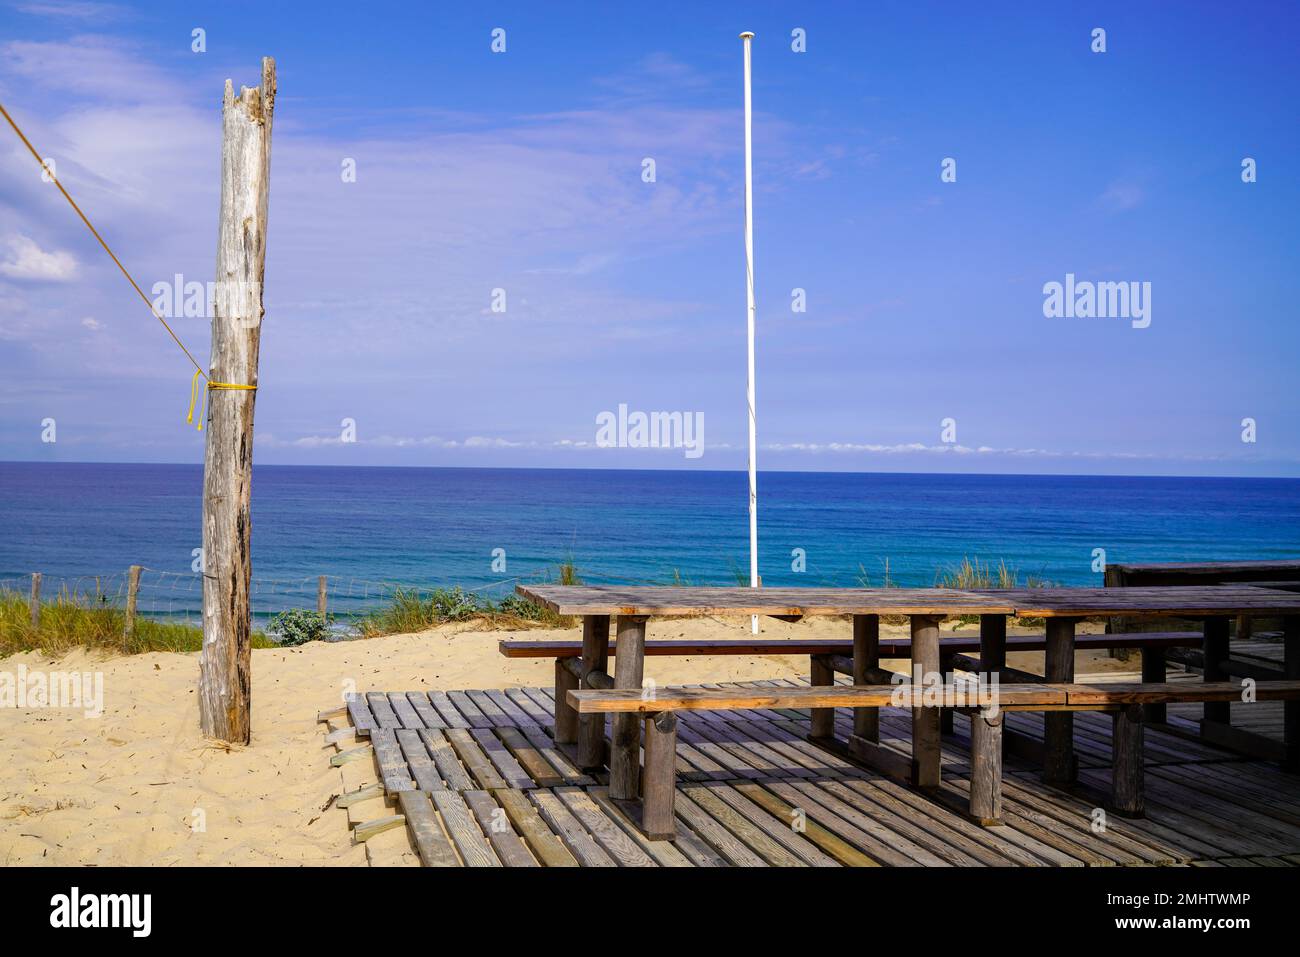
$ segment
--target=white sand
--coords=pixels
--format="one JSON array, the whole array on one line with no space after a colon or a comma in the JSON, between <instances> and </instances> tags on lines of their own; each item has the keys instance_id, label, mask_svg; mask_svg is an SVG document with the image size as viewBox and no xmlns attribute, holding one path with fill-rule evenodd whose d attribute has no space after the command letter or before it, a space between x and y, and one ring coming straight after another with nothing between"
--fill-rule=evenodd
<instances>
[{"instance_id":1,"label":"white sand","mask_svg":"<svg viewBox=\"0 0 1300 957\"><path fill-rule=\"evenodd\" d=\"M199 735L196 696L198 656L162 653L108 659L79 651L56 661L35 652L0 660L0 670L97 671L104 673L104 713L90 718L80 711L0 709L0 864L103 865L364 864L364 847L351 845L345 814L324 807L341 789L341 772L331 767L316 713L339 706L343 691L500 688L553 683L551 659L504 659L496 651L502 637L578 638L579 630L504 632L445 626L421 634L253 652L253 744L229 749L206 741ZM808 657L650 658L645 673L662 685L805 675ZM651 638L748 637L748 619L651 620ZM847 622L816 619L796 624L765 620L764 637L848 637ZM1079 670L1126 665L1092 654ZM1039 656L1015 655L1011 663L1027 668ZM903 627L885 627L887 634L904 634Z\"/></svg>"}]
</instances>

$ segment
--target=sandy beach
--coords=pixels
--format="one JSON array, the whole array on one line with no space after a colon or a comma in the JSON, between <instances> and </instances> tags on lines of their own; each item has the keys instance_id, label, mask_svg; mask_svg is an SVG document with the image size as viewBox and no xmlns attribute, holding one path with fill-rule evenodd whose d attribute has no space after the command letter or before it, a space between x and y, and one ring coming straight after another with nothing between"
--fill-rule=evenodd
<instances>
[{"instance_id":1,"label":"sandy beach","mask_svg":"<svg viewBox=\"0 0 1300 957\"><path fill-rule=\"evenodd\" d=\"M351 843L346 814L328 805L345 788L342 769L330 768L325 725L317 721L318 712L339 706L343 691L500 688L552 684L553 669L549 659L506 660L496 650L501 637L578 638L579 629L520 632L479 630L470 625L447 625L417 634L253 652L253 745L230 748L205 741L198 731L197 655L160 653L110 658L77 652L56 660L34 652L3 659L0 670L103 672L104 714L89 718L80 711L0 708L0 737L5 743L5 762L0 774L0 865L365 865L365 847ZM807 657L648 658L646 674L662 684L786 677L806 673ZM653 638L747 638L749 620L704 618L653 622ZM795 624L765 621L764 637L846 637L848 622L816 618ZM1080 654L1079 671L1126 666L1101 654ZM1038 654L1011 655L1013 665L1032 667ZM890 637L905 634L903 626L883 626ZM397 830L391 840L405 842L404 831Z\"/></svg>"}]
</instances>

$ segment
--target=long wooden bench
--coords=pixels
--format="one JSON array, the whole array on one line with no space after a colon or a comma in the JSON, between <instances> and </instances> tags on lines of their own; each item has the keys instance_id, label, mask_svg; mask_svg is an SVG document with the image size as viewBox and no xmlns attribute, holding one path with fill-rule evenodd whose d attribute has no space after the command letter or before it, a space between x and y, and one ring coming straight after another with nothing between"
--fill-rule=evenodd
<instances>
[{"instance_id":1,"label":"long wooden bench","mask_svg":"<svg viewBox=\"0 0 1300 957\"><path fill-rule=\"evenodd\" d=\"M970 816L983 825L1000 824L1003 713L1010 710L1059 711L1106 711L1114 714L1111 809L1122 816L1140 816L1144 813L1143 767L1144 705L1192 702L1232 703L1243 699L1243 685L1239 682L1111 684L1102 685L1037 683L999 685L993 708L973 697L974 682L937 685L890 685L818 686L756 690L716 689L639 689L568 690L566 703L581 715L631 714L643 717L644 770L641 782L641 824L647 838L670 839L675 835L674 810L677 720L676 712L698 710L934 707L934 694L971 716ZM1300 681L1257 682L1253 689L1255 701L1300 700Z\"/></svg>"},{"instance_id":2,"label":"long wooden bench","mask_svg":"<svg viewBox=\"0 0 1300 957\"><path fill-rule=\"evenodd\" d=\"M786 655L852 654L852 639L717 639L705 640L649 639L644 642L646 656ZM1203 639L1199 632L1143 633L1079 635L1075 638L1076 649L1087 650L1136 647L1158 649L1200 647ZM582 642L575 640L547 640L539 641L506 639L499 642L499 653L508 658L571 658L582 656ZM955 653L978 653L980 646L979 636L946 636L940 639L941 651ZM1021 635L1006 637L1007 651L1044 651L1047 639L1041 635ZM879 640L880 658L911 657L911 640L906 638ZM616 640L610 639L610 653L616 650Z\"/></svg>"},{"instance_id":3,"label":"long wooden bench","mask_svg":"<svg viewBox=\"0 0 1300 957\"><path fill-rule=\"evenodd\" d=\"M499 653L508 658L551 658L555 659L556 727L564 741L579 740L572 756L587 770L604 764L603 744L591 733L577 734L578 715L566 705L563 692L572 688L613 688L614 680L600 667L584 671L582 640L500 640ZM699 640L652 639L644 641L645 656L783 655L810 656L810 675L814 684L833 684L835 671L852 675L853 639L721 639ZM1201 647L1203 636L1195 632L1144 633L1079 635L1075 639L1076 651L1136 647L1141 649L1143 682L1164 681L1167 673L1166 653L1172 649ZM940 637L940 670L948 675L954 668L970 671L982 670L978 661L965 656L980 653L979 635ZM1047 644L1045 635L1006 636L1007 652L1042 652ZM912 657L912 643L909 638L879 639L879 659ZM1010 742L1016 752L1028 757L1039 756L1042 745L1011 735ZM1040 681L1040 677L1003 666L1000 670L1002 681ZM1164 704L1154 704L1147 707L1147 720L1155 724L1166 721ZM943 733L951 732L952 712L945 711L940 722ZM831 719L829 710L814 714L814 726ZM610 639L608 655L617 655L617 641ZM877 675L873 680L889 681L888 675Z\"/></svg>"}]
</instances>

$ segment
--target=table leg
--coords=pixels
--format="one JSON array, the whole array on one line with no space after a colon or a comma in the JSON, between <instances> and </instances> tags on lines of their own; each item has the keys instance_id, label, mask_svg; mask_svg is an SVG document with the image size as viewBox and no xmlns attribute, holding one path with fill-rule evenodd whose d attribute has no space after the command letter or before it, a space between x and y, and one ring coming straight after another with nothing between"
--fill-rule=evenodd
<instances>
[{"instance_id":1,"label":"table leg","mask_svg":"<svg viewBox=\"0 0 1300 957\"><path fill-rule=\"evenodd\" d=\"M1143 683L1164 683L1167 679L1166 651L1162 648L1144 647L1141 650L1141 679ZM1167 707L1164 703L1144 705L1144 720L1148 723L1165 723L1167 719Z\"/></svg>"},{"instance_id":2,"label":"table leg","mask_svg":"<svg viewBox=\"0 0 1300 957\"><path fill-rule=\"evenodd\" d=\"M867 673L879 667L879 615L853 615L853 683L857 685L868 684ZM872 743L879 743L879 708L858 708L853 711L853 734Z\"/></svg>"},{"instance_id":3,"label":"table leg","mask_svg":"<svg viewBox=\"0 0 1300 957\"><path fill-rule=\"evenodd\" d=\"M609 761L610 777L609 794L612 799L634 799L639 797L641 716L634 712L614 714L612 724L612 738ZM621 689L641 689L643 678L646 616L619 616L617 620L617 639L615 653L615 687Z\"/></svg>"},{"instance_id":4,"label":"table leg","mask_svg":"<svg viewBox=\"0 0 1300 957\"><path fill-rule=\"evenodd\" d=\"M1126 705L1113 714L1112 739L1112 768L1111 809L1123 816L1130 817L1144 817L1144 713L1142 705Z\"/></svg>"},{"instance_id":5,"label":"table leg","mask_svg":"<svg viewBox=\"0 0 1300 957\"><path fill-rule=\"evenodd\" d=\"M1005 615L984 614L980 616L980 657L981 671L990 675L1001 672L1006 664L1006 646L1007 620Z\"/></svg>"},{"instance_id":6,"label":"table leg","mask_svg":"<svg viewBox=\"0 0 1300 957\"><path fill-rule=\"evenodd\" d=\"M579 681L566 666L568 659L557 657L555 661L555 682L554 741L558 744L572 744L577 736L579 713L567 702L567 691L578 689Z\"/></svg>"},{"instance_id":7,"label":"table leg","mask_svg":"<svg viewBox=\"0 0 1300 957\"><path fill-rule=\"evenodd\" d=\"M830 739L834 737L835 708L812 708L810 718L810 737L817 739ZM835 682L835 675L829 655L811 655L810 660L810 685L816 687L826 687L833 686Z\"/></svg>"},{"instance_id":8,"label":"table leg","mask_svg":"<svg viewBox=\"0 0 1300 957\"><path fill-rule=\"evenodd\" d=\"M1229 680L1228 674L1221 669L1229 654L1229 635L1230 617L1212 617L1205 619L1203 634L1203 681L1208 682ZM1231 707L1229 702L1208 702L1203 705L1203 719L1207 722L1215 722L1226 726L1231 724Z\"/></svg>"},{"instance_id":9,"label":"table leg","mask_svg":"<svg viewBox=\"0 0 1300 957\"><path fill-rule=\"evenodd\" d=\"M1044 779L1050 784L1070 784L1075 780L1077 767L1073 746L1073 713L1066 711L1044 713ZM1071 618L1047 618L1046 627L1045 680L1050 683L1061 682L1068 683L1074 681L1076 620Z\"/></svg>"},{"instance_id":10,"label":"table leg","mask_svg":"<svg viewBox=\"0 0 1300 957\"><path fill-rule=\"evenodd\" d=\"M605 615L590 615L583 618L582 659L582 688L590 687L584 677L594 672L608 672L609 633L610 617ZM585 714L579 716L577 735L577 763L584 771L604 767L607 716L603 714Z\"/></svg>"},{"instance_id":11,"label":"table leg","mask_svg":"<svg viewBox=\"0 0 1300 957\"><path fill-rule=\"evenodd\" d=\"M912 711L912 784L921 787L938 787L940 783L940 755L941 741L939 708L913 706ZM940 667L939 634L939 617L915 615L911 617L912 675L914 679L918 666L924 679L936 673Z\"/></svg>"},{"instance_id":12,"label":"table leg","mask_svg":"<svg viewBox=\"0 0 1300 957\"><path fill-rule=\"evenodd\" d=\"M1284 767L1291 771L1300 770L1300 701L1290 700L1284 702L1284 745L1286 750L1284 762ZM1300 616L1288 616L1283 620L1284 650L1284 678L1293 681L1300 680Z\"/></svg>"}]
</instances>

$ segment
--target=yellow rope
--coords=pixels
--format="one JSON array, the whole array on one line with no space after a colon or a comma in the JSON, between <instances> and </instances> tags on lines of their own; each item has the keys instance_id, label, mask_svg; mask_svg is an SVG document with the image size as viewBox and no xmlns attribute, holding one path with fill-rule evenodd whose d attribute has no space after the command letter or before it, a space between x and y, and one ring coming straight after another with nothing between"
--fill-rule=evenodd
<instances>
[{"instance_id":1,"label":"yellow rope","mask_svg":"<svg viewBox=\"0 0 1300 957\"><path fill-rule=\"evenodd\" d=\"M187 423L194 424L194 412L197 401L199 406L199 419L195 429L202 432L204 415L206 407L206 391L216 389L246 391L255 391L257 387L252 385L216 382L208 380L200 402L198 379L201 374L201 370L196 370L191 382L191 395Z\"/></svg>"},{"instance_id":2,"label":"yellow rope","mask_svg":"<svg viewBox=\"0 0 1300 957\"><path fill-rule=\"evenodd\" d=\"M57 178L53 170L48 168L45 161L1 103L0 112L48 176L115 264L184 354L194 366L196 371L192 380L190 405L187 422L192 424L195 403L198 396L197 380L201 375L207 382L207 389L256 390L255 386L211 381L200 365L156 308ZM201 432L203 415L206 404L205 400L200 406L200 418L197 427Z\"/></svg>"}]
</instances>

